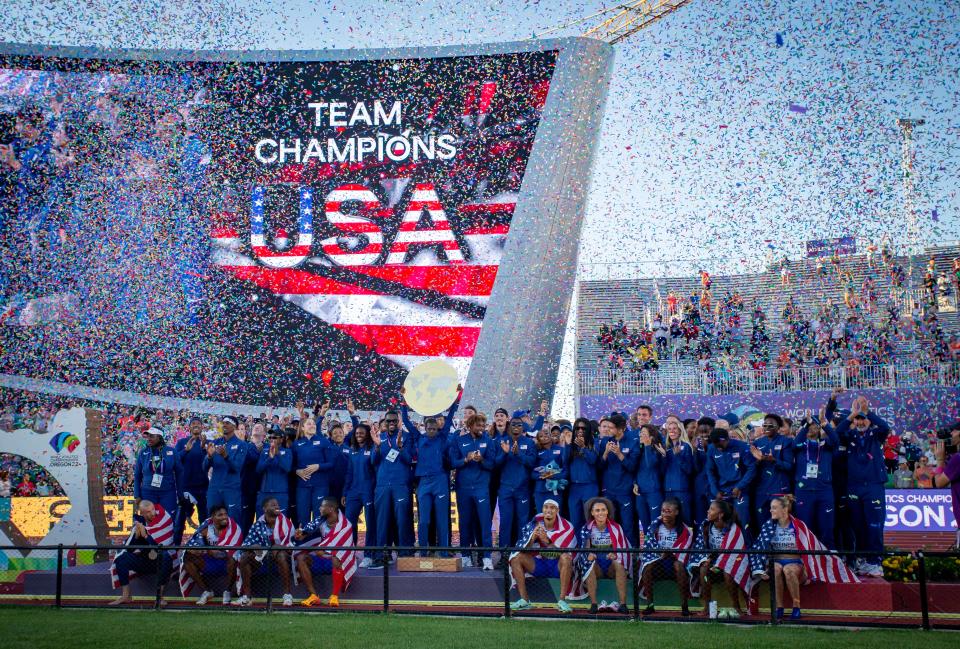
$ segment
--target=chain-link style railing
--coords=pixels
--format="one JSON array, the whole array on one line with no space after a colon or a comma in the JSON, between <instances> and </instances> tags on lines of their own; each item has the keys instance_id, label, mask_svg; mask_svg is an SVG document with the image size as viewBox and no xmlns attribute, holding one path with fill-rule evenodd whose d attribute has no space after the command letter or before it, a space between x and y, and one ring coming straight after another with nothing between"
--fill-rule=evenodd
<instances>
[{"instance_id":1,"label":"chain-link style railing","mask_svg":"<svg viewBox=\"0 0 960 649\"><path fill-rule=\"evenodd\" d=\"M0 604L66 607L108 607L273 611L358 611L501 617L621 618L626 620L725 621L753 624L800 624L960 629L960 552L884 552L880 558L885 577L854 581L846 566L865 554L822 551L787 552L768 557L749 549L713 550L673 549L651 553L641 549L612 550L582 579L596 549L564 548L555 552L558 564L520 563L525 548L393 547L348 547L357 566L366 558L376 567L358 567L336 605L331 607L332 562L308 553L317 548L278 547L268 548L223 547L127 548L138 557L125 560L124 567L140 570L130 581L130 601L114 604L122 592L110 574L118 546L0 546ZM456 556L462 552L479 566L483 556L503 557L492 570L462 569ZM511 584L526 568L541 576L525 579L525 603L518 605L518 589ZM195 583L189 595L183 595L191 576L183 561L198 566L203 585ZM304 571L309 571L316 598L309 608L303 605L309 594ZM799 596L800 619L792 619L794 594ZM579 597L560 598L561 590L572 588ZM817 572L834 582L808 581ZM197 606L202 590L210 591L202 606ZM390 559L385 569L375 563L387 555ZM560 610L559 600L565 601L569 611ZM185 560L183 550L196 553Z\"/></svg>"}]
</instances>

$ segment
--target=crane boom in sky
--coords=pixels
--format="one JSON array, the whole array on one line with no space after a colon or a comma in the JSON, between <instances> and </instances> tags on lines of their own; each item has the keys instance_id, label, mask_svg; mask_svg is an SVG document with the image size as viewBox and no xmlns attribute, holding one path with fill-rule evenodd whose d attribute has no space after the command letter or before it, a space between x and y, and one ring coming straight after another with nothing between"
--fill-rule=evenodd
<instances>
[{"instance_id":1,"label":"crane boom in sky","mask_svg":"<svg viewBox=\"0 0 960 649\"><path fill-rule=\"evenodd\" d=\"M547 30L536 36L540 38L598 18L603 21L586 30L583 35L616 44L667 15L684 5L692 0L635 0L602 9L590 15Z\"/></svg>"}]
</instances>

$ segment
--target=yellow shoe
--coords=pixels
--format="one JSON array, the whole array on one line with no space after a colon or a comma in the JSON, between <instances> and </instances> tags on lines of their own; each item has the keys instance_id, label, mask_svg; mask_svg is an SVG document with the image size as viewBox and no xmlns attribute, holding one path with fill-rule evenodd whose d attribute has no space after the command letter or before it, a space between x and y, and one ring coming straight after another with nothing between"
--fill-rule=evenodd
<instances>
[{"instance_id":1,"label":"yellow shoe","mask_svg":"<svg viewBox=\"0 0 960 649\"><path fill-rule=\"evenodd\" d=\"M307 598L301 601L301 606L308 607L312 607L322 605L322 601L316 594L312 594Z\"/></svg>"},{"instance_id":2,"label":"yellow shoe","mask_svg":"<svg viewBox=\"0 0 960 649\"><path fill-rule=\"evenodd\" d=\"M339 597L336 595L331 595L328 601L328 606L333 607L339 607Z\"/></svg>"}]
</instances>

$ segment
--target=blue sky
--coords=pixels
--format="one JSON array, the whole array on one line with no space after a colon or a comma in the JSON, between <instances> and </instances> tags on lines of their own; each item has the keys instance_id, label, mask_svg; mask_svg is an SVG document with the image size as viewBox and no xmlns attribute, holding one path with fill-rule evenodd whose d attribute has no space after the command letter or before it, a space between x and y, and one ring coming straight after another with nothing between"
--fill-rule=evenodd
<instances>
[{"instance_id":1,"label":"blue sky","mask_svg":"<svg viewBox=\"0 0 960 649\"><path fill-rule=\"evenodd\" d=\"M908 116L927 120L916 133L918 217L925 243L960 239L960 199L957 192L960 142L960 3L936 1L771 0L747 3L728 0L696 0L618 46L581 247L581 263L629 263L689 259L697 262L643 264L643 273L684 272L701 265L713 270L757 268L770 244L789 253L799 252L805 239L844 235L902 238L905 229L897 117ZM0 40L123 47L314 49L438 45L520 40L597 10L603 2L412 1L298 2L228 1L158 3L115 0L108 2L9 2L0 7ZM562 368L564 401L569 400L570 345ZM578 34L582 24L561 35Z\"/></svg>"}]
</instances>

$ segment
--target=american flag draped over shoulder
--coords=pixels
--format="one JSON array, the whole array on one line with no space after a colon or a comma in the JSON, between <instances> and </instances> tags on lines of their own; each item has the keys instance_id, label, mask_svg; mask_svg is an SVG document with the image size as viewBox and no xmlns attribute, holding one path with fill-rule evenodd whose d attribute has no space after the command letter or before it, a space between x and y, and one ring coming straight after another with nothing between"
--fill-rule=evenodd
<instances>
[{"instance_id":1,"label":"american flag draped over shoulder","mask_svg":"<svg viewBox=\"0 0 960 649\"><path fill-rule=\"evenodd\" d=\"M839 556L833 554L817 555L802 554L799 558L803 561L807 579L813 581L831 583L859 583L860 581ZM800 519L790 516L790 522L793 526L796 534L797 551L801 552L814 551L829 551ZM771 519L764 523L758 537L753 546L754 550L760 550L769 552L777 523ZM750 555L754 573L765 572L768 565L768 555Z\"/></svg>"},{"instance_id":2,"label":"american flag draped over shoulder","mask_svg":"<svg viewBox=\"0 0 960 649\"><path fill-rule=\"evenodd\" d=\"M173 543L174 521L161 505L155 505L156 517L149 523L139 515L134 515L134 521L144 524L148 534L147 545L169 546ZM116 554L110 568L112 587L115 589L120 587L119 579L116 570L115 559L128 551L134 551L145 546L135 546L131 549L130 544L134 539L134 533L132 530L124 544L125 548ZM136 573L130 572L130 578L134 577Z\"/></svg>"},{"instance_id":3,"label":"american flag draped over shoulder","mask_svg":"<svg viewBox=\"0 0 960 649\"><path fill-rule=\"evenodd\" d=\"M297 543L293 557L295 561L299 556L305 552L328 548L335 549L330 552L340 561L342 570L344 574L344 591L348 588L353 577L357 571L358 565L356 558L356 551L339 549L353 545L353 527L343 514L338 512L338 521L325 535L322 530L323 518L317 518L303 528L304 539Z\"/></svg>"},{"instance_id":4,"label":"american flag draped over shoulder","mask_svg":"<svg viewBox=\"0 0 960 649\"><path fill-rule=\"evenodd\" d=\"M672 546L668 548L661 545L659 538L659 529L663 522L659 518L650 525L644 536L644 552L641 556L641 571L647 566L661 559L663 554L671 549L680 550L690 550L694 544L694 537L691 528L681 523L678 527L677 536ZM692 555L688 552L674 554L675 559L683 565L688 566ZM648 595L641 592L642 597L649 599Z\"/></svg>"},{"instance_id":5,"label":"american flag draped over shoulder","mask_svg":"<svg viewBox=\"0 0 960 649\"><path fill-rule=\"evenodd\" d=\"M561 548L571 548L576 547L577 543L576 531L570 522L558 515L553 530L546 530L551 546L544 546L538 541L532 543L534 532L537 526L543 524L544 514L538 514L522 528L516 546L529 547L534 556L539 557L544 556L539 552L540 548L546 549L550 547ZM509 558L512 559L520 554L519 550L511 554ZM511 587L515 586L515 581L511 572Z\"/></svg>"},{"instance_id":6,"label":"american flag draped over shoulder","mask_svg":"<svg viewBox=\"0 0 960 649\"><path fill-rule=\"evenodd\" d=\"M287 546L292 545L292 539L295 527L291 519L283 514L278 512L272 528L266 521L264 516L260 516L251 527L242 543L246 547L258 547Z\"/></svg>"},{"instance_id":7,"label":"american flag draped over shoulder","mask_svg":"<svg viewBox=\"0 0 960 649\"><path fill-rule=\"evenodd\" d=\"M748 599L752 599L751 593L757 582L751 575L750 560L746 554L731 552L718 555L715 565L729 575L740 588L747 595ZM694 549L700 552L692 557L687 569L692 572L704 562L709 560L710 553L714 551L709 546L709 528L712 524L707 522L698 531L694 540ZM719 550L744 550L748 548L747 538L743 529L737 523L733 523L725 529ZM699 586L699 578L696 574L697 579L692 579L691 583L696 581Z\"/></svg>"},{"instance_id":8,"label":"american flag draped over shoulder","mask_svg":"<svg viewBox=\"0 0 960 649\"><path fill-rule=\"evenodd\" d=\"M222 547L236 547L241 545L243 539L240 527L232 518L228 518L228 525L218 533L215 545ZM209 545L207 538L207 531L214 524L211 517L204 521L184 546L189 547L201 547ZM181 551L179 558L180 564L179 579L182 596L187 597L192 590L194 582L184 569L183 564L183 555L185 551ZM237 589L241 587L238 567ZM239 551L233 551L234 558L238 558Z\"/></svg>"},{"instance_id":9,"label":"american flag draped over shoulder","mask_svg":"<svg viewBox=\"0 0 960 649\"><path fill-rule=\"evenodd\" d=\"M609 531L612 549L600 549L597 553L607 554L612 551L616 552L618 561L622 564L629 575L632 563L632 554L623 551L631 548L622 527L614 521L607 519L607 530ZM581 599L587 595L584 584L587 578L596 565L596 560L588 560L589 553L579 553L574 560L574 576L569 597L571 599ZM595 526L595 521L590 521L580 529L577 536L579 548L591 548L591 534Z\"/></svg>"}]
</instances>

